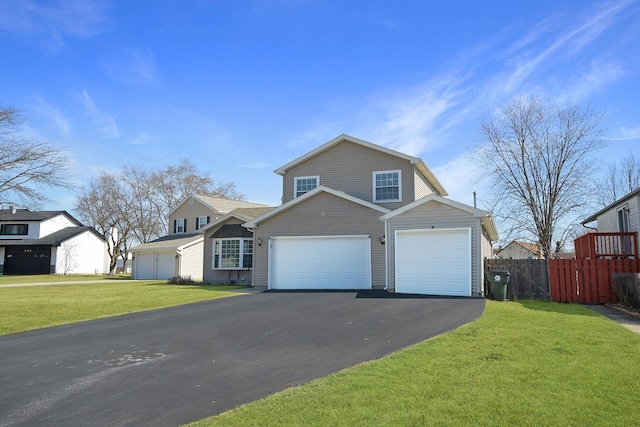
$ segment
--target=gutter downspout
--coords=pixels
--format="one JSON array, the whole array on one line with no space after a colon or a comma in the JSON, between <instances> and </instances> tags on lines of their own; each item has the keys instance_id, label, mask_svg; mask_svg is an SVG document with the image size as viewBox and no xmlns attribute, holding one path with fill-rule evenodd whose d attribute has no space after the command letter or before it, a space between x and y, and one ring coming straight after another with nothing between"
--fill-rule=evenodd
<instances>
[{"instance_id":1,"label":"gutter downspout","mask_svg":"<svg viewBox=\"0 0 640 427\"><path fill-rule=\"evenodd\" d=\"M384 248L385 254L385 286L384 290L389 291L390 274L389 269L390 271L389 264L389 252L388 254L389 248L388 244L389 240L388 238L389 236L389 224L388 220L384 220L385 244L385 250Z\"/></svg>"}]
</instances>

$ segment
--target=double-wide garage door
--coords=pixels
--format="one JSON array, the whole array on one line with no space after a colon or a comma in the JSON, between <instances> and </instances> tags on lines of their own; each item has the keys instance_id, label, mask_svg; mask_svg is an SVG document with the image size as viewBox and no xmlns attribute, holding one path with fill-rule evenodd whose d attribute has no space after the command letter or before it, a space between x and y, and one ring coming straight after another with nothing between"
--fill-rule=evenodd
<instances>
[{"instance_id":1,"label":"double-wide garage door","mask_svg":"<svg viewBox=\"0 0 640 427\"><path fill-rule=\"evenodd\" d=\"M173 252L163 253L157 252L155 253L139 253L136 257L135 272L134 272L136 280L166 280L176 276L175 259L175 253Z\"/></svg>"},{"instance_id":2,"label":"double-wide garage door","mask_svg":"<svg viewBox=\"0 0 640 427\"><path fill-rule=\"evenodd\" d=\"M269 266L269 289L371 289L371 245L369 236L306 236L304 237L274 237L270 239Z\"/></svg>"},{"instance_id":3,"label":"double-wide garage door","mask_svg":"<svg viewBox=\"0 0 640 427\"><path fill-rule=\"evenodd\" d=\"M395 289L399 293L463 296L471 296L471 230L467 228L459 229L432 229L395 231Z\"/></svg>"}]
</instances>

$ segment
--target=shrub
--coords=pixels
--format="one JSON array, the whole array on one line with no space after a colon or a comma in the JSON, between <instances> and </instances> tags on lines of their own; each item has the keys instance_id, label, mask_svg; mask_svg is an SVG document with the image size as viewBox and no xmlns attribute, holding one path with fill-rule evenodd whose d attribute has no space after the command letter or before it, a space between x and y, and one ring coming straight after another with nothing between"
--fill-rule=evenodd
<instances>
[{"instance_id":1,"label":"shrub","mask_svg":"<svg viewBox=\"0 0 640 427\"><path fill-rule=\"evenodd\" d=\"M640 309L640 281L639 274L635 273L614 273L613 276L614 285L617 298L620 305Z\"/></svg>"},{"instance_id":2,"label":"shrub","mask_svg":"<svg viewBox=\"0 0 640 427\"><path fill-rule=\"evenodd\" d=\"M188 285L192 285L197 283L190 277L192 276L175 276L167 280L169 284Z\"/></svg>"}]
</instances>

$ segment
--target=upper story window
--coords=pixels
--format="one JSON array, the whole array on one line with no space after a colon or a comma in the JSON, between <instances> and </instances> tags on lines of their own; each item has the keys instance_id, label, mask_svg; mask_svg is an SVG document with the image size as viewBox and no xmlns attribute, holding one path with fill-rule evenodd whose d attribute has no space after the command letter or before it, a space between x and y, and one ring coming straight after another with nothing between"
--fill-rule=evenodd
<instances>
[{"instance_id":1,"label":"upper story window","mask_svg":"<svg viewBox=\"0 0 640 427\"><path fill-rule=\"evenodd\" d=\"M385 171L373 172L373 198L374 202L394 202L401 201L401 170L395 170L393 171Z\"/></svg>"},{"instance_id":2,"label":"upper story window","mask_svg":"<svg viewBox=\"0 0 640 427\"><path fill-rule=\"evenodd\" d=\"M187 231L187 220L184 218L180 218L175 220L174 221L174 233L186 233Z\"/></svg>"},{"instance_id":3,"label":"upper story window","mask_svg":"<svg viewBox=\"0 0 640 427\"><path fill-rule=\"evenodd\" d=\"M210 216L201 216L196 218L196 230L198 230L205 227L210 221Z\"/></svg>"},{"instance_id":4,"label":"upper story window","mask_svg":"<svg viewBox=\"0 0 640 427\"><path fill-rule=\"evenodd\" d=\"M0 235L28 235L28 224L2 224L0 227Z\"/></svg>"},{"instance_id":5,"label":"upper story window","mask_svg":"<svg viewBox=\"0 0 640 427\"><path fill-rule=\"evenodd\" d=\"M214 246L213 255L213 269L219 269L230 270L251 269L253 258L253 240L249 239L218 239L213 242Z\"/></svg>"},{"instance_id":6,"label":"upper story window","mask_svg":"<svg viewBox=\"0 0 640 427\"><path fill-rule=\"evenodd\" d=\"M298 177L294 178L294 197L298 197L315 188L319 186L319 176L309 176L305 177Z\"/></svg>"}]
</instances>

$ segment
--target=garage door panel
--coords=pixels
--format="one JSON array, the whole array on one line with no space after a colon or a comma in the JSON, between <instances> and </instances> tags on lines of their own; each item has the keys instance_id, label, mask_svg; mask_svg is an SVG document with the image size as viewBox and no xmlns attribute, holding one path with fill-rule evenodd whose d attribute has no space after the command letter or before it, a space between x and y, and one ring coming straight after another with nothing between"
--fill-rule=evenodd
<instances>
[{"instance_id":1,"label":"garage door panel","mask_svg":"<svg viewBox=\"0 0 640 427\"><path fill-rule=\"evenodd\" d=\"M171 278L175 276L175 253L157 253L157 263L156 280L166 280Z\"/></svg>"},{"instance_id":2,"label":"garage door panel","mask_svg":"<svg viewBox=\"0 0 640 427\"><path fill-rule=\"evenodd\" d=\"M136 259L136 268L137 266L136 275L136 279L141 280L153 280L153 275L155 258L155 254L137 254Z\"/></svg>"},{"instance_id":3,"label":"garage door panel","mask_svg":"<svg viewBox=\"0 0 640 427\"><path fill-rule=\"evenodd\" d=\"M456 295L467 296L471 295L471 229L427 229L425 230L416 230L396 231L395 274L396 292L438 295Z\"/></svg>"},{"instance_id":4,"label":"garage door panel","mask_svg":"<svg viewBox=\"0 0 640 427\"><path fill-rule=\"evenodd\" d=\"M293 238L281 237L272 238L270 242L270 289L371 289L370 240L368 236L315 236L313 237L297 237Z\"/></svg>"}]
</instances>

